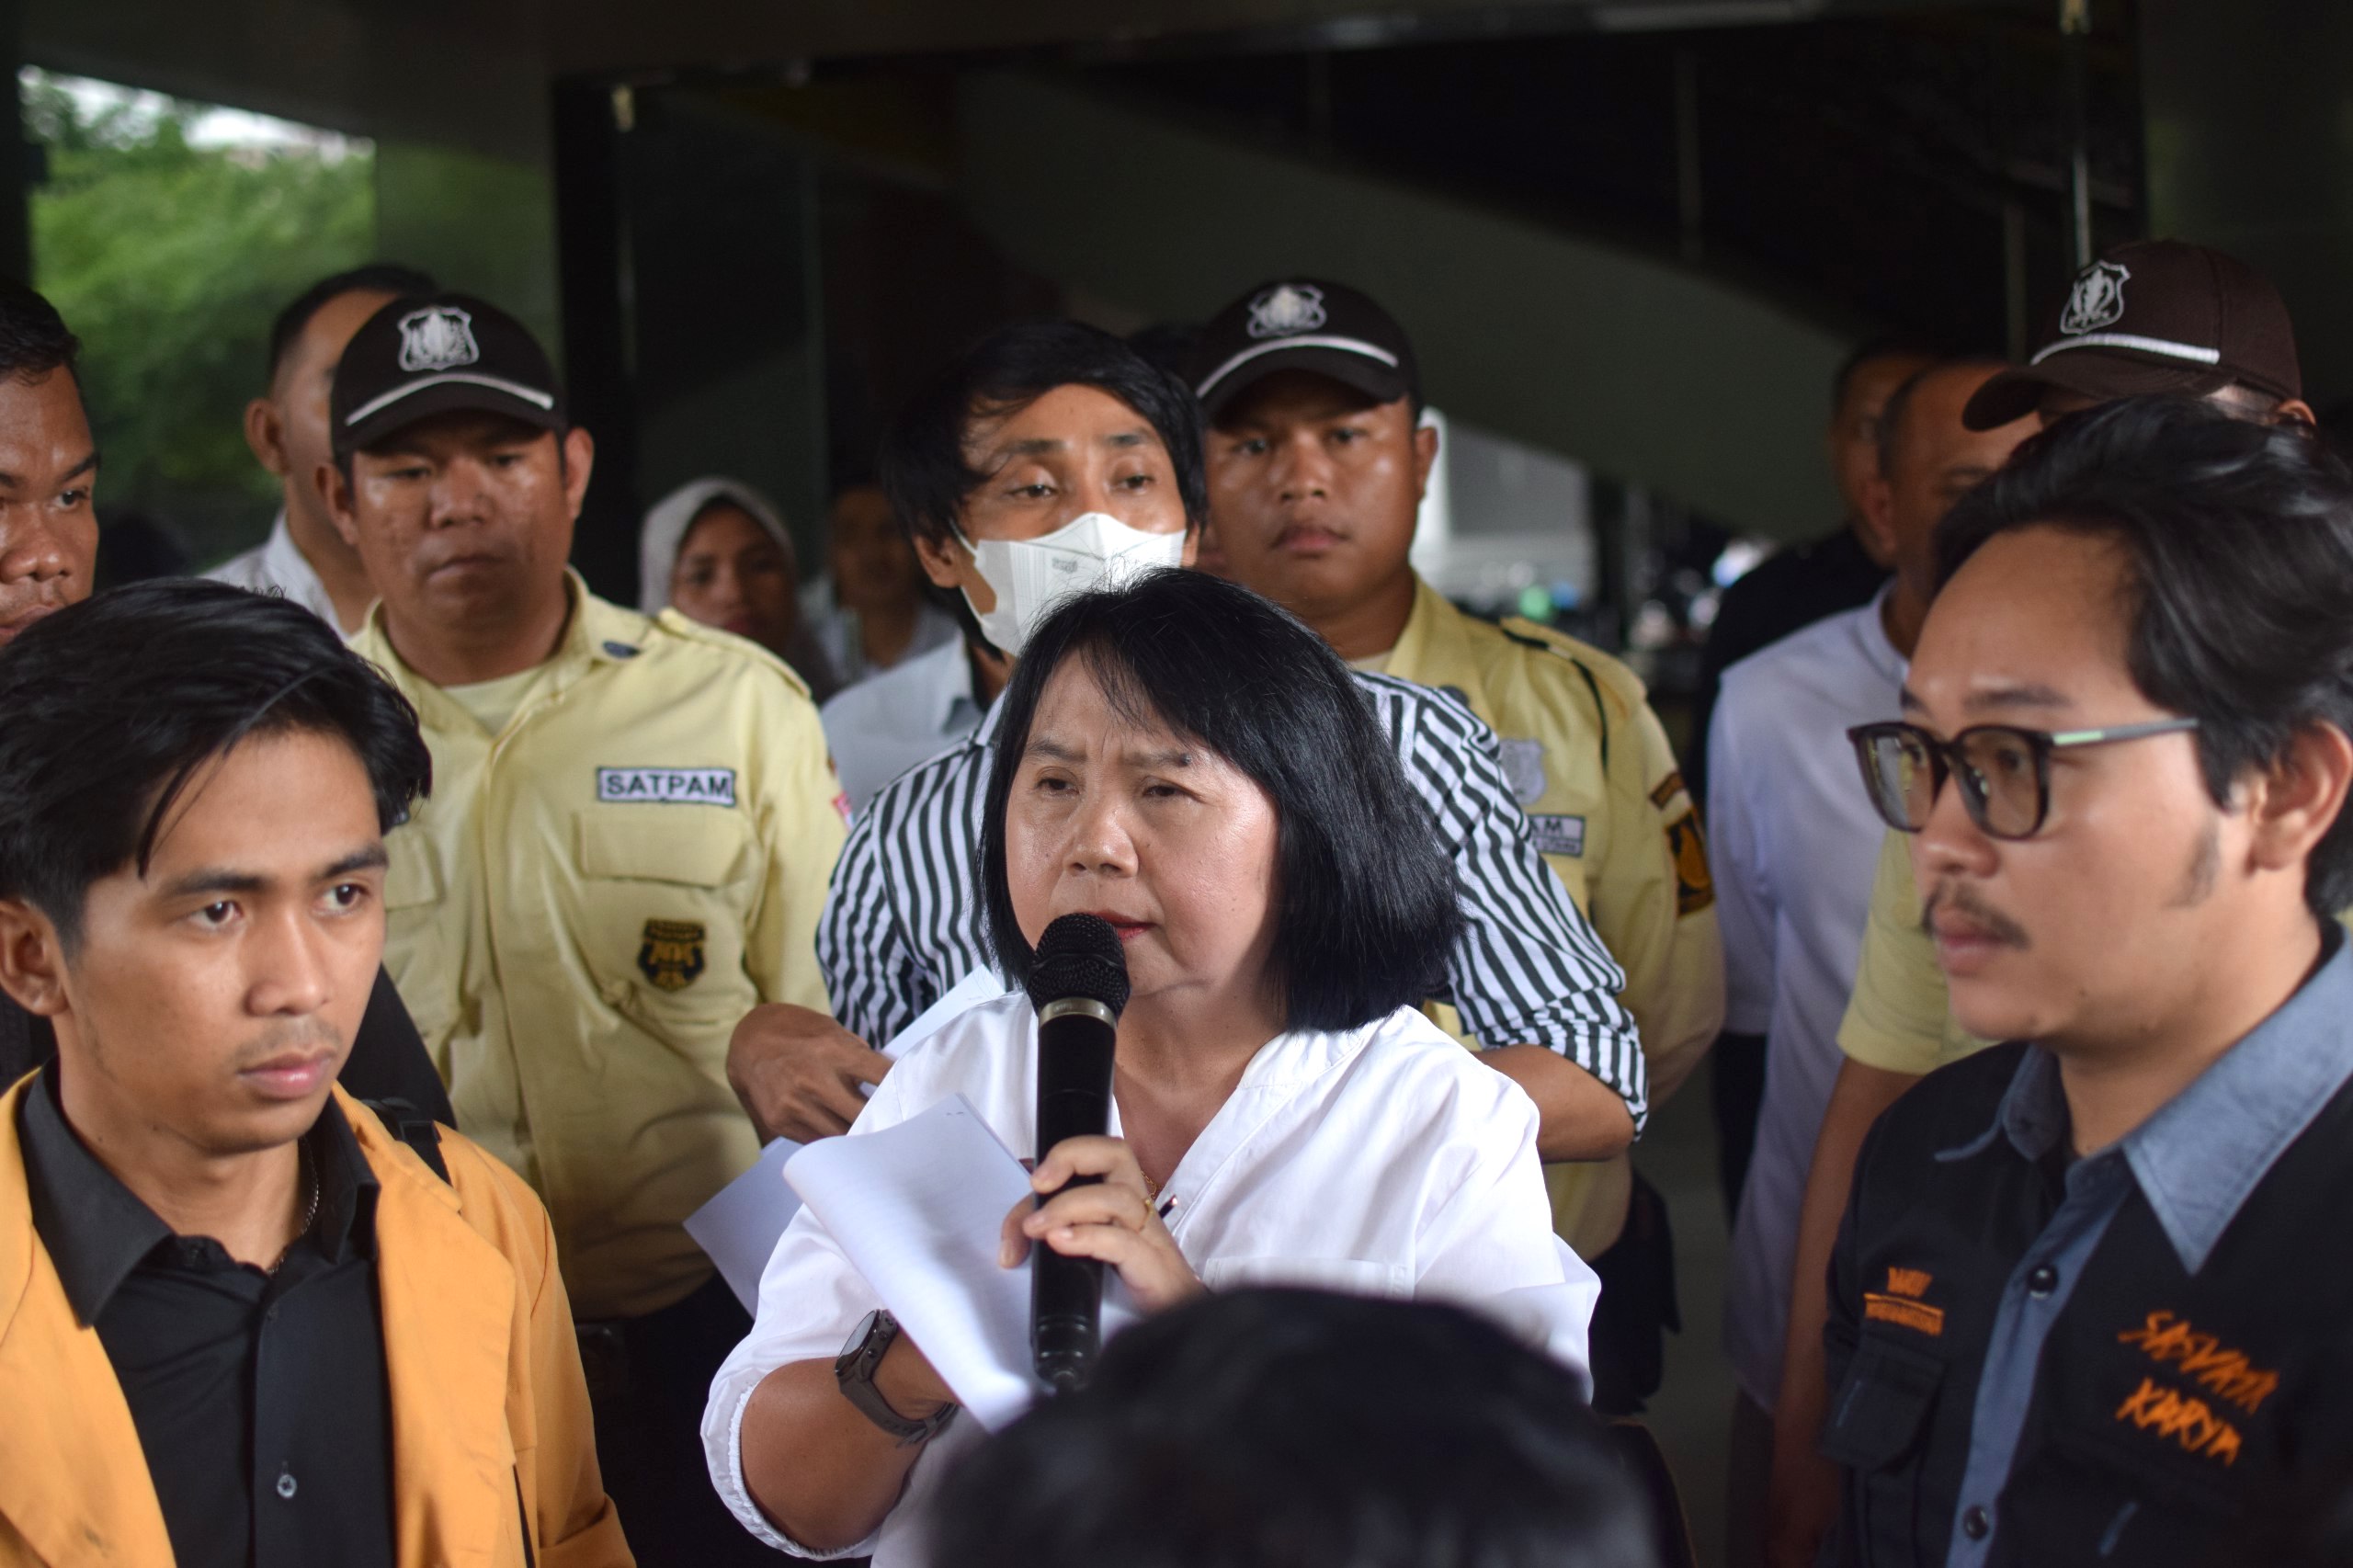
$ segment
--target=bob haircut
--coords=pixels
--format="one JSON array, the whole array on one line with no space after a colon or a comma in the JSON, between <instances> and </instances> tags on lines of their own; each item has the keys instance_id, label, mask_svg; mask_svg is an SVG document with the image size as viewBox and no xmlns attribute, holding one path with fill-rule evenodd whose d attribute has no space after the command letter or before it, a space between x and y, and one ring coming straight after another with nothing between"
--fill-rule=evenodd
<instances>
[{"instance_id":1,"label":"bob haircut","mask_svg":"<svg viewBox=\"0 0 2353 1568\"><path fill-rule=\"evenodd\" d=\"M2237 782L2282 760L2298 731L2324 723L2353 736L2353 473L2299 426L2273 426L2237 418L2200 399L2144 396L2109 403L2063 421L2022 446L2008 464L1956 505L1935 535L1939 588L1992 539L2042 526L2109 540L2127 563L2127 665L2135 687L2155 706L2200 722L2193 737L2211 799L2227 810ZM2305 900L2323 919L2353 903L2353 819L2342 812L2309 856Z\"/></svg>"},{"instance_id":2,"label":"bob haircut","mask_svg":"<svg viewBox=\"0 0 2353 1568\"><path fill-rule=\"evenodd\" d=\"M212 582L180 578L131 584L60 611L21 633L0 662L0 898L22 899L50 916L69 956L78 948L88 886L129 866L143 878L167 812L204 764L250 736L311 732L344 741L368 773L380 829L389 832L430 787L430 756L407 700L319 618L289 601Z\"/></svg>"},{"instance_id":3,"label":"bob haircut","mask_svg":"<svg viewBox=\"0 0 2353 1568\"><path fill-rule=\"evenodd\" d=\"M1284 611L1248 590L1188 569L1150 572L1124 587L1071 597L1033 634L1006 693L984 807L982 871L990 936L998 960L1017 983L1026 985L1034 954L1017 920L1006 879L1006 807L1043 691L1059 668L1082 662L1122 720L1164 728L1215 754L1254 779L1273 800L1278 823L1278 900L1273 960L1284 988L1286 1028L1336 1030L1358 1028L1432 994L1461 926L1450 864L1349 670L1319 637Z\"/></svg>"},{"instance_id":4,"label":"bob haircut","mask_svg":"<svg viewBox=\"0 0 2353 1568\"><path fill-rule=\"evenodd\" d=\"M886 432L880 455L881 481L893 511L914 540L943 546L959 532L962 502L988 477L972 469L965 457L965 439L973 422L1011 414L1063 385L1091 386L1127 405L1151 425L1171 462L1188 531L1199 531L1208 516L1201 417L1189 388L1116 336L1074 321L1049 319L1015 323L988 335L931 380L903 407Z\"/></svg>"},{"instance_id":5,"label":"bob haircut","mask_svg":"<svg viewBox=\"0 0 2353 1568\"><path fill-rule=\"evenodd\" d=\"M1258 1289L1210 1294L1138 1324L1109 1344L1086 1389L1037 1405L949 1472L932 1516L932 1560L976 1568L1429 1568L1440 1564L1498 1568L1654 1568L1658 1561L1641 1491L1566 1369L1470 1311L1439 1302L1374 1300L1302 1290Z\"/></svg>"}]
</instances>

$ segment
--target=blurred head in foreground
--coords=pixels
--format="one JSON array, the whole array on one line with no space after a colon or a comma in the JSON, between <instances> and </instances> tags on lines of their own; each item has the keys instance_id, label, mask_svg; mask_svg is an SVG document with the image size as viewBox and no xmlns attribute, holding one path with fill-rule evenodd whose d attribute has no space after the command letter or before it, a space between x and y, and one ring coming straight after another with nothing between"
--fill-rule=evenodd
<instances>
[{"instance_id":1,"label":"blurred head in foreground","mask_svg":"<svg viewBox=\"0 0 2353 1568\"><path fill-rule=\"evenodd\" d=\"M1040 1405L972 1457L945 1484L934 1521L935 1559L970 1568L1646 1568L1655 1561L1640 1498L1567 1370L1475 1315L1453 1307L1280 1289L1218 1293L1136 1326L1111 1344L1084 1392Z\"/></svg>"}]
</instances>

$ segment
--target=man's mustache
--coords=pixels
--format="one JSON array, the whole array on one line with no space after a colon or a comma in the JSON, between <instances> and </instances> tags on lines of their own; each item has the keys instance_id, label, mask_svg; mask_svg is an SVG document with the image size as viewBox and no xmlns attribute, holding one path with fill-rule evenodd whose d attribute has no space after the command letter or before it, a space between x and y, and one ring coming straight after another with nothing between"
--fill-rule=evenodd
<instances>
[{"instance_id":1,"label":"man's mustache","mask_svg":"<svg viewBox=\"0 0 2353 1568\"><path fill-rule=\"evenodd\" d=\"M238 1049L231 1070L240 1073L290 1053L312 1054L323 1050L340 1053L346 1043L341 1034L324 1019L313 1016L271 1026L261 1035Z\"/></svg>"},{"instance_id":2,"label":"man's mustache","mask_svg":"<svg viewBox=\"0 0 2353 1568\"><path fill-rule=\"evenodd\" d=\"M1967 884L1949 880L1938 883L1924 905L1919 926L1923 933L1934 937L1934 921L1940 909L1948 909L1976 926L1996 942L2024 950L2031 946L2028 932L2018 923L1983 901Z\"/></svg>"}]
</instances>

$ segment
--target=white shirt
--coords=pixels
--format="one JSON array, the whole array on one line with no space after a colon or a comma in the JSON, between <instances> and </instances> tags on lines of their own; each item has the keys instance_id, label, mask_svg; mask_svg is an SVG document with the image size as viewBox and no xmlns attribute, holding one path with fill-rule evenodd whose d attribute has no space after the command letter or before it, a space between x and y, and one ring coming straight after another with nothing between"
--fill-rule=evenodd
<instances>
[{"instance_id":1,"label":"white shirt","mask_svg":"<svg viewBox=\"0 0 2353 1568\"><path fill-rule=\"evenodd\" d=\"M906 770L934 756L976 728L983 713L974 696L972 670L963 640L960 636L841 691L823 706L820 716L845 793L856 813L877 791Z\"/></svg>"},{"instance_id":2,"label":"white shirt","mask_svg":"<svg viewBox=\"0 0 2353 1568\"><path fill-rule=\"evenodd\" d=\"M203 574L207 578L261 593L275 593L317 615L341 634L342 629L334 603L317 572L293 541L281 507L264 543L227 560Z\"/></svg>"},{"instance_id":3,"label":"white shirt","mask_svg":"<svg viewBox=\"0 0 2353 1568\"><path fill-rule=\"evenodd\" d=\"M1725 675L1710 739L1709 850L1724 948L1728 1030L1767 1037L1766 1084L1754 1153L1734 1223L1725 1322L1726 1346L1744 1392L1768 1411L1777 1401L1802 1197L1815 1142L1842 1056L1835 1039L1855 980L1877 858L1887 830L1870 801L1846 730L1855 724L1897 718L1905 663L1887 638L1881 618L1885 589L1868 605L1806 628L1733 665Z\"/></svg>"},{"instance_id":4,"label":"white shirt","mask_svg":"<svg viewBox=\"0 0 2353 1568\"><path fill-rule=\"evenodd\" d=\"M919 603L909 645L894 664L880 666L870 664L865 656L859 616L851 609L828 608L823 615L807 617L805 620L846 687L870 680L947 642L961 642L961 633L954 616L927 601Z\"/></svg>"},{"instance_id":5,"label":"white shirt","mask_svg":"<svg viewBox=\"0 0 2353 1568\"><path fill-rule=\"evenodd\" d=\"M1554 1237L1536 1142L1537 1108L1521 1089L1408 1009L1347 1033L1288 1032L1267 1043L1249 1062L1237 1088L1189 1149L1162 1191L1173 1240L1211 1289L1282 1282L1378 1296L1438 1298L1488 1310L1584 1373L1587 1321L1600 1287L1592 1271ZM871 1539L837 1553L816 1553L793 1544L765 1520L742 1481L739 1434L745 1403L767 1372L790 1362L836 1357L867 1312L881 1304L821 1223L805 1209L790 1224L763 1275L756 1327L715 1377L702 1429L715 1486L740 1520L766 1543L804 1556L872 1555L877 1568L919 1564L924 1509L941 1475L984 1435L969 1414L960 1415L917 1461L903 1497ZM858 1136L892 1126L961 1092L1010 1150L1034 1147L1035 1017L1028 998L1017 994L978 1005L919 1044L892 1070L847 1135Z\"/></svg>"}]
</instances>

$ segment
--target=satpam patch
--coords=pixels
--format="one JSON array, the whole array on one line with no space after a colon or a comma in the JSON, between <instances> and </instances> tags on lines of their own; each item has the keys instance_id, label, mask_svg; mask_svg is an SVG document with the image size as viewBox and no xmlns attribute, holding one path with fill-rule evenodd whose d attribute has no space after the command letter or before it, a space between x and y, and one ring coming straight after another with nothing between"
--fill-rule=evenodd
<instances>
[{"instance_id":1,"label":"satpam patch","mask_svg":"<svg viewBox=\"0 0 2353 1568\"><path fill-rule=\"evenodd\" d=\"M706 927L700 923L651 919L646 920L637 965L654 987L666 992L680 991L693 983L704 971Z\"/></svg>"},{"instance_id":2,"label":"satpam patch","mask_svg":"<svg viewBox=\"0 0 2353 1568\"><path fill-rule=\"evenodd\" d=\"M1586 818L1580 815L1531 813L1529 817L1536 847L1540 853L1576 857L1582 857L1586 835Z\"/></svg>"},{"instance_id":3,"label":"satpam patch","mask_svg":"<svg viewBox=\"0 0 2353 1568\"><path fill-rule=\"evenodd\" d=\"M733 768L599 767L596 770L597 800L608 803L701 804L733 808L737 803L736 775Z\"/></svg>"}]
</instances>

